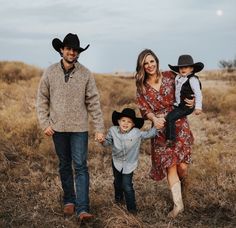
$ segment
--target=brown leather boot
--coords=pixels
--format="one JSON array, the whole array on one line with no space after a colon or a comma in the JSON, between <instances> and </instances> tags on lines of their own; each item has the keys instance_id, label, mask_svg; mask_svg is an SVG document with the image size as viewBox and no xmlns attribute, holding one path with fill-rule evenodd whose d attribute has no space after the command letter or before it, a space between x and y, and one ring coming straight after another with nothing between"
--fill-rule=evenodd
<instances>
[{"instance_id":1,"label":"brown leather boot","mask_svg":"<svg viewBox=\"0 0 236 228\"><path fill-rule=\"evenodd\" d=\"M75 205L73 203L69 203L64 205L64 210L63 211L65 216L72 216L74 214L75 210Z\"/></svg>"},{"instance_id":2,"label":"brown leather boot","mask_svg":"<svg viewBox=\"0 0 236 228\"><path fill-rule=\"evenodd\" d=\"M88 220L94 218L94 215L91 214L87 212L81 212L79 215L79 220L82 220L80 221L84 220Z\"/></svg>"}]
</instances>

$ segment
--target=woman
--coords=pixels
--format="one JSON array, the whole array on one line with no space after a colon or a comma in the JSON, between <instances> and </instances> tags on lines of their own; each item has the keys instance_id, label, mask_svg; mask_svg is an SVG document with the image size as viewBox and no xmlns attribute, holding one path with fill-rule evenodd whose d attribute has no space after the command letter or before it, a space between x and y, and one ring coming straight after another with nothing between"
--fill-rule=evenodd
<instances>
[{"instance_id":1,"label":"woman","mask_svg":"<svg viewBox=\"0 0 236 228\"><path fill-rule=\"evenodd\" d=\"M186 117L176 121L176 141L172 147L168 147L166 144L164 128L162 130L151 142L151 152L152 166L150 174L151 178L157 181L162 180L167 175L168 183L170 187L174 203L174 207L167 217L175 217L184 209L181 190L181 180L186 176L188 164L191 162L191 146L193 143L193 136L191 132ZM172 71L161 72L159 69L159 61L156 55L149 49L144 49L139 55L137 61L136 73L137 101L140 110L143 117L152 121L154 126L158 128L164 125L165 120L164 116L173 109L173 105L175 97L175 89L174 85L175 81L175 75ZM186 100L189 106L193 106L193 100Z\"/></svg>"}]
</instances>

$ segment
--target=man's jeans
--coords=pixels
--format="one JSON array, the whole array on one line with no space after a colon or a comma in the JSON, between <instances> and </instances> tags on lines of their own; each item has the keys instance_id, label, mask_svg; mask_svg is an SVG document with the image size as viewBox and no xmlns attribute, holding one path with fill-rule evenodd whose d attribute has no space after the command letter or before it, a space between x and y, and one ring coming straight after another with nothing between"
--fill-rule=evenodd
<instances>
[{"instance_id":1,"label":"man's jeans","mask_svg":"<svg viewBox=\"0 0 236 228\"><path fill-rule=\"evenodd\" d=\"M70 203L74 203L76 206L76 210L78 214L83 211L89 212L89 176L87 164L88 144L88 132L54 132L53 138L55 149L59 159L59 172L64 193L64 204ZM74 172L73 176L72 162L73 162ZM74 179L76 184L74 186ZM75 180L74 178L75 174Z\"/></svg>"},{"instance_id":2,"label":"man's jeans","mask_svg":"<svg viewBox=\"0 0 236 228\"><path fill-rule=\"evenodd\" d=\"M175 122L179 119L184 117L190 114L194 111L194 108L182 107L175 107L174 110L168 113L165 119L166 119L166 139L169 140L175 140L176 138L176 131Z\"/></svg>"},{"instance_id":3,"label":"man's jeans","mask_svg":"<svg viewBox=\"0 0 236 228\"><path fill-rule=\"evenodd\" d=\"M125 196L126 205L129 212L130 211L136 211L135 190L134 192L134 190L132 180L133 176L133 172L129 174L122 174L122 171L120 172L115 168L113 163L112 161L112 166L114 178L114 183L115 197L115 201L118 203L122 201L124 196Z\"/></svg>"}]
</instances>

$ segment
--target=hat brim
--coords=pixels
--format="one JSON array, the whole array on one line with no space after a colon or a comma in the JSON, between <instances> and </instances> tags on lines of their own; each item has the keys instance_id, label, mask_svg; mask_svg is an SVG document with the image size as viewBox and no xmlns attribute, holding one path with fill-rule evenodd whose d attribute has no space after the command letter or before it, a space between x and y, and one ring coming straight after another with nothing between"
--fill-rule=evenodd
<instances>
[{"instance_id":1,"label":"hat brim","mask_svg":"<svg viewBox=\"0 0 236 228\"><path fill-rule=\"evenodd\" d=\"M179 68L181 67L185 67L190 66L194 68L194 73L200 72L204 67L204 64L202 62L198 62L190 65L189 64L179 65L173 66L169 64L168 65L169 67L172 71L180 73L179 72Z\"/></svg>"},{"instance_id":2,"label":"hat brim","mask_svg":"<svg viewBox=\"0 0 236 228\"><path fill-rule=\"evenodd\" d=\"M60 39L56 38L54 40L53 38L52 44L53 48L58 52L59 52L60 55L62 55L61 50L61 48L64 48L64 44L63 43ZM85 48L81 48L80 46L79 50L77 47L70 46L68 47L73 48L79 51L77 52L80 53L86 50L87 50L90 45L88 44Z\"/></svg>"},{"instance_id":3,"label":"hat brim","mask_svg":"<svg viewBox=\"0 0 236 228\"><path fill-rule=\"evenodd\" d=\"M137 118L139 117L134 118L128 115L114 111L112 114L112 119L113 125L117 126L119 125L118 120L123 117L128 117L132 119L136 128L140 128L138 129L142 128L142 127L144 123L144 119L142 118Z\"/></svg>"}]
</instances>

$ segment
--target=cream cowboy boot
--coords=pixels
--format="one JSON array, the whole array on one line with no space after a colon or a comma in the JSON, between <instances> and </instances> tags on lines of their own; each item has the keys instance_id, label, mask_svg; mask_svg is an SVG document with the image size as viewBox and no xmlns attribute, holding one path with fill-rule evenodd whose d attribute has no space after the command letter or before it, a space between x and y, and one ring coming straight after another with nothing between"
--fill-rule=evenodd
<instances>
[{"instance_id":1,"label":"cream cowboy boot","mask_svg":"<svg viewBox=\"0 0 236 228\"><path fill-rule=\"evenodd\" d=\"M182 199L181 189L181 185L180 181L176 182L171 188L172 197L173 197L174 206L171 212L169 212L168 217L170 217L175 218L178 214L184 210L184 207Z\"/></svg>"}]
</instances>

